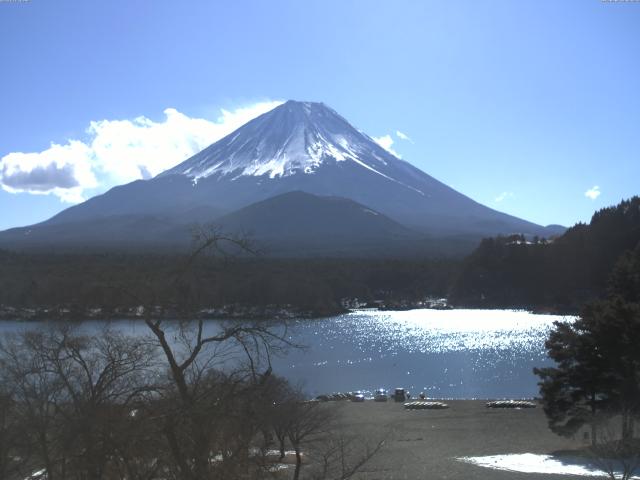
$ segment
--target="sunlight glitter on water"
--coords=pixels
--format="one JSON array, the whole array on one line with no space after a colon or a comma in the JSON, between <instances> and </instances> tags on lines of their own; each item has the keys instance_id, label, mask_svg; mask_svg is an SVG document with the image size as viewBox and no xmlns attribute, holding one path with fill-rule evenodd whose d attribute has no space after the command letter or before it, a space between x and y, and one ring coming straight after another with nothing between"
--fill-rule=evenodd
<instances>
[{"instance_id":1,"label":"sunlight glitter on water","mask_svg":"<svg viewBox=\"0 0 640 480\"><path fill-rule=\"evenodd\" d=\"M384 312L369 310L361 310L311 324L320 331L321 335L329 339L350 338L350 342L358 349L370 351L371 346L378 345L380 350L392 355L398 351L411 352L441 352L479 350L517 350L522 352L533 351L538 352L544 348L544 341L553 325L554 321L571 320L571 317L547 315L535 315L525 311L491 310L423 310Z\"/></svg>"},{"instance_id":2,"label":"sunlight glitter on water","mask_svg":"<svg viewBox=\"0 0 640 480\"><path fill-rule=\"evenodd\" d=\"M322 389L366 389L375 387L374 382L381 386L401 385L439 395L461 398L505 396L531 396L537 393L537 379L532 372L533 367L548 364L544 344L554 321L572 320L572 317L537 315L524 311L492 310L423 310L391 311L361 310L330 318L298 322L293 334L297 342L308 345L309 349L303 355L293 351L285 360L290 375Z\"/></svg>"},{"instance_id":3,"label":"sunlight glitter on water","mask_svg":"<svg viewBox=\"0 0 640 480\"><path fill-rule=\"evenodd\" d=\"M287 355L273 359L275 371L296 383L303 384L310 393L317 394L338 391L369 390L402 386L438 398L529 398L538 394L537 379L532 368L550 364L543 345L555 320L573 321L573 317L537 315L522 311L494 310L422 310L388 311L361 310L338 316L312 320L296 320L290 331L292 342L309 347L304 350L291 350ZM123 320L108 324L129 334L146 334L146 327L139 321ZM7 322L0 323L0 334L40 327L46 323ZM90 331L104 327L106 322L90 321L82 325ZM218 328L220 322L210 321L205 328Z\"/></svg>"}]
</instances>

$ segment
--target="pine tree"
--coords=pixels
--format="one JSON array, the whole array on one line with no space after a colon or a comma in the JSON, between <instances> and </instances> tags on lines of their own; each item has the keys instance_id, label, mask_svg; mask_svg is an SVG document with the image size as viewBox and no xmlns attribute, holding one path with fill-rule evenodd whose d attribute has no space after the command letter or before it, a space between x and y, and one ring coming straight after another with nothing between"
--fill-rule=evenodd
<instances>
[{"instance_id":1,"label":"pine tree","mask_svg":"<svg viewBox=\"0 0 640 480\"><path fill-rule=\"evenodd\" d=\"M625 254L618 263L611 277L609 299L591 303L584 307L579 318L574 322L557 322L546 343L549 357L556 362L556 367L533 369L541 379L539 384L545 412L552 430L560 435L571 436L587 423L592 427L592 443L596 442L596 420L618 416L622 422L622 441L633 439L635 421L640 417L640 349L637 344L640 339L640 289L640 263L636 251L632 254Z\"/></svg>"}]
</instances>

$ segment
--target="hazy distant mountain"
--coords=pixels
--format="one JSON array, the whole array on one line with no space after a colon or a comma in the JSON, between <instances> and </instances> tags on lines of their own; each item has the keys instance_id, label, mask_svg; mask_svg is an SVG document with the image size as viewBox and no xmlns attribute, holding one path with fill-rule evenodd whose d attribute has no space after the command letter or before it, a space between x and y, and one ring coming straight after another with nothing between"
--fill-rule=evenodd
<instances>
[{"instance_id":1,"label":"hazy distant mountain","mask_svg":"<svg viewBox=\"0 0 640 480\"><path fill-rule=\"evenodd\" d=\"M261 237L309 237L331 233L337 236L364 237L377 237L390 235L401 236L416 236L414 232L383 215L351 200L337 197L321 197L297 191L279 195L251 205L218 219L219 223L233 231L243 230L250 231Z\"/></svg>"},{"instance_id":2,"label":"hazy distant mountain","mask_svg":"<svg viewBox=\"0 0 640 480\"><path fill-rule=\"evenodd\" d=\"M250 205L217 219L214 223L223 225L226 232L249 240L253 248L265 253L278 256L321 255L359 256L385 253L390 250L403 250L403 254L424 253L429 245L429 239L422 234L411 230L381 214L351 200L337 197L323 197L297 191L285 193ZM2 233L5 241L25 247L43 247L42 238L54 238L56 246L68 251L72 249L90 250L112 247L128 250L140 250L150 247L168 249L186 245L191 239L194 224L203 219L207 212L193 211L180 220L173 216L159 216L148 214L125 214L68 222L48 222L29 229L13 229Z\"/></svg>"},{"instance_id":3,"label":"hazy distant mountain","mask_svg":"<svg viewBox=\"0 0 640 480\"><path fill-rule=\"evenodd\" d=\"M123 229L121 225L134 218L151 217L178 227L196 221L219 219L220 224L233 228L239 225L262 232L274 240L288 232L268 225L266 210L286 208L290 215L305 216L295 210L309 204L297 204L287 197L232 214L236 210L288 192L305 192L319 196L349 199L381 215L388 222L435 238L452 237L478 240L482 236L517 233L546 236L560 232L488 208L454 190L386 151L365 134L357 130L333 110L320 103L290 101L253 120L179 165L150 180L133 182L116 188L62 212L46 222L24 229L16 229L0 234L0 243L14 242L29 235L31 244L39 242L54 245L63 238L86 237L82 230L104 219L103 230L110 224L112 229L100 238L103 243L123 244L134 236L144 243L145 234L132 234L129 228ZM312 219L306 218L307 231L315 225L324 232L334 228L337 236L345 242L362 240L355 228L350 234L338 233L341 227L325 199L315 201L323 204ZM273 212L273 222L281 218L281 213ZM162 235L162 229L151 231L155 235ZM250 215L259 208L262 215ZM154 244L164 240L154 237ZM372 229L375 222L367 222Z\"/></svg>"},{"instance_id":4,"label":"hazy distant mountain","mask_svg":"<svg viewBox=\"0 0 640 480\"><path fill-rule=\"evenodd\" d=\"M218 219L217 222L231 232L245 232L267 253L283 255L311 254L316 253L360 256L364 254L382 253L391 248L409 248L414 252L425 249L421 248L425 241L424 236L407 228L383 215L351 200L337 197L322 197L298 191L283 194L258 202Z\"/></svg>"}]
</instances>

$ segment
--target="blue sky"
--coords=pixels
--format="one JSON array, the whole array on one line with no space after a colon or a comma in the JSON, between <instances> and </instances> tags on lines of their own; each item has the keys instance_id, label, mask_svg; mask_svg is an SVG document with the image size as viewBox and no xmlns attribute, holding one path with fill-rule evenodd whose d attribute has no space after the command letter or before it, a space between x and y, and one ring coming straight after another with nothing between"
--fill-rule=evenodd
<instances>
[{"instance_id":1,"label":"blue sky","mask_svg":"<svg viewBox=\"0 0 640 480\"><path fill-rule=\"evenodd\" d=\"M568 1L328 1L191 1L111 0L102 2L37 0L0 3L0 229L42 221L62 209L118 183L151 174L268 107L275 101L291 99L325 102L370 136L393 139L392 149L429 174L486 205L541 224L586 222L594 211L640 192L640 2ZM48 177L52 167L70 177Z\"/></svg>"}]
</instances>

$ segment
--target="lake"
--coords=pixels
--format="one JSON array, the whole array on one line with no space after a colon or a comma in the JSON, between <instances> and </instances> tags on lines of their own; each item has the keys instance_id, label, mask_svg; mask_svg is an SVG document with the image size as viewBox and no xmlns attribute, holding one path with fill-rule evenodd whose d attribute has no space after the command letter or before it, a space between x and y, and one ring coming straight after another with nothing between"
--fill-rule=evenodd
<instances>
[{"instance_id":1,"label":"lake","mask_svg":"<svg viewBox=\"0 0 640 480\"><path fill-rule=\"evenodd\" d=\"M276 371L283 372L289 379L303 383L311 394L356 390L370 391L376 388L404 387L413 393L423 392L430 397L463 399L480 398L519 398L532 397L538 394L537 377L533 375L532 368L551 364L544 349L544 343L554 321L565 319L561 316L537 315L522 311L494 310L422 310L392 312L364 310L325 319L296 322L293 339L311 347L305 352L293 352L274 363Z\"/></svg>"},{"instance_id":2,"label":"lake","mask_svg":"<svg viewBox=\"0 0 640 480\"><path fill-rule=\"evenodd\" d=\"M572 319L568 317L532 314L522 311L496 310L422 310L386 311L362 310L328 318L294 321L290 333L291 341L308 346L304 351L294 350L285 356L274 360L274 371L301 385L310 395L357 390L370 392L377 388L405 387L413 394L424 392L428 397L460 399L487 398L529 398L538 395L537 378L532 372L532 368L551 364L544 349L544 342L555 320ZM142 321L111 321L110 324L134 335L147 330ZM0 333L4 333L38 325L37 323L0 322ZM85 328L101 325L98 321L84 322Z\"/></svg>"}]
</instances>

